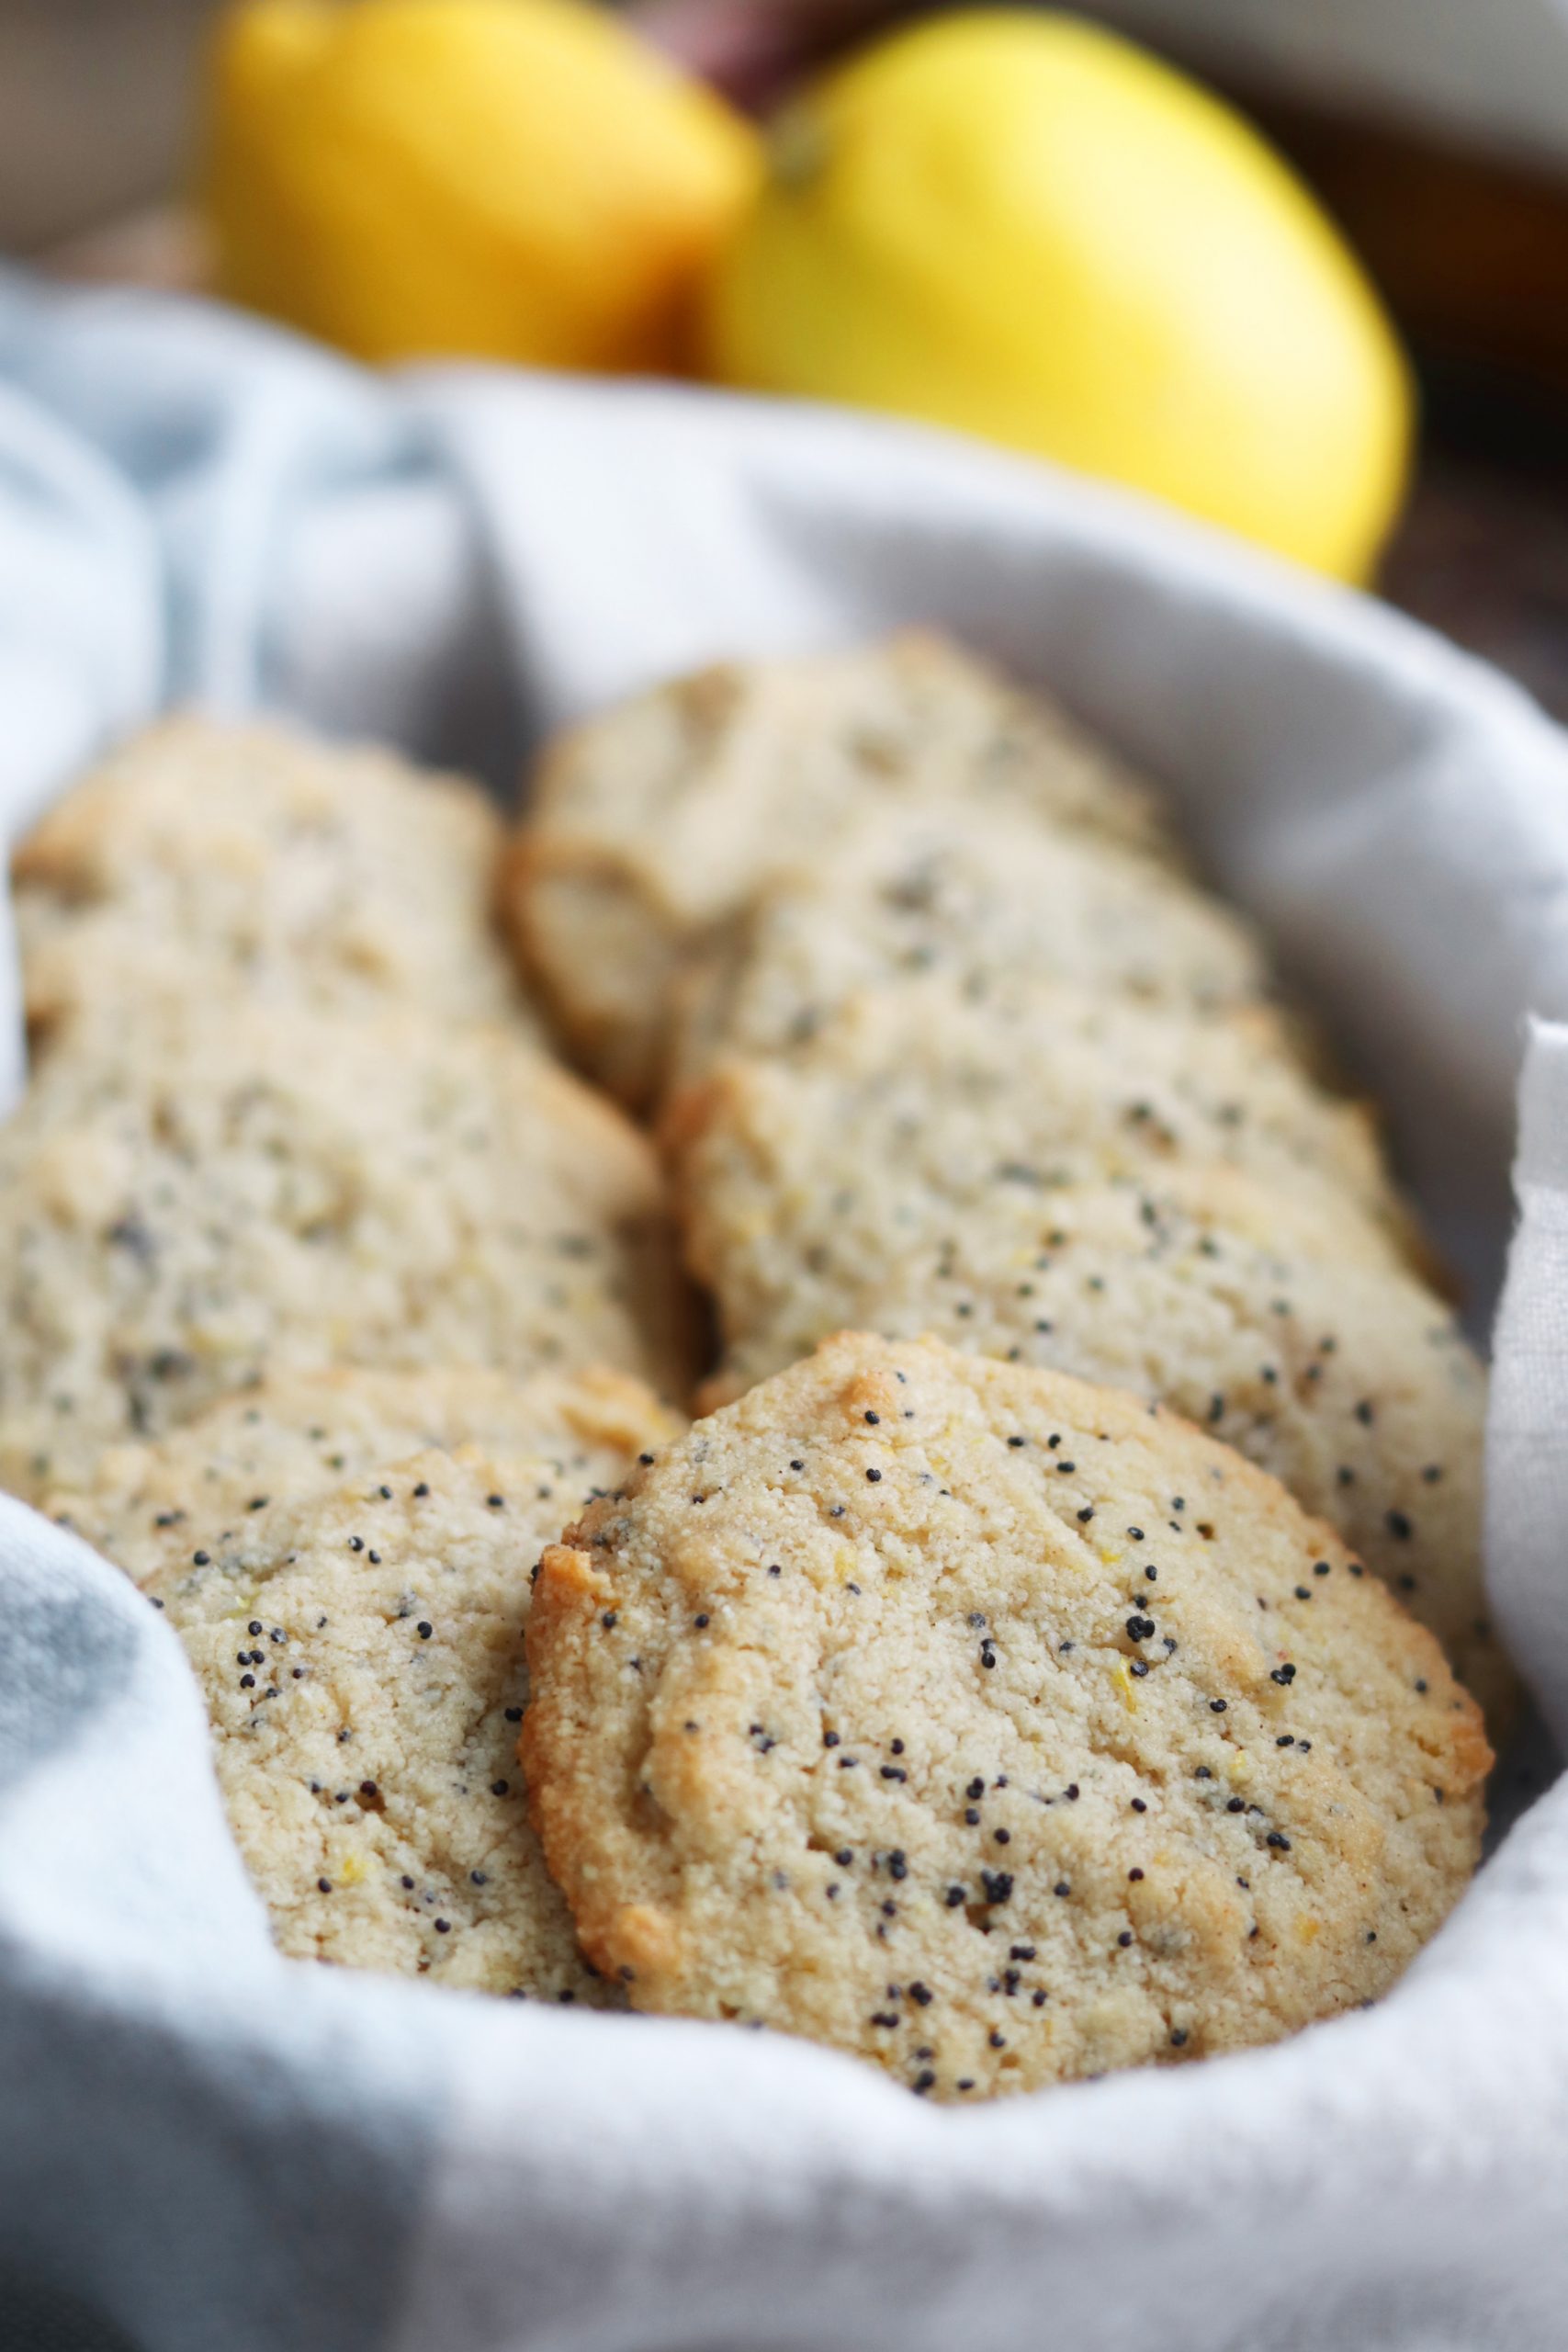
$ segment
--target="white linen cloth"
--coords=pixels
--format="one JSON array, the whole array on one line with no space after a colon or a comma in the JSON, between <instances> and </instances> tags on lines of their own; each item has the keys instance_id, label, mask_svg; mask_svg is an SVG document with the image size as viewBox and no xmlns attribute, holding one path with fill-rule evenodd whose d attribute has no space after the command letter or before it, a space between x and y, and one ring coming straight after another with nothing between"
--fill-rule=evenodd
<instances>
[{"instance_id":1,"label":"white linen cloth","mask_svg":"<svg viewBox=\"0 0 1568 2352\"><path fill-rule=\"evenodd\" d=\"M1568 2335L1568 1787L1552 1790L1514 1827L1447 1928L1385 2003L1258 2054L1117 2077L965 2112L929 2109L863 2065L799 2042L689 2023L572 2015L283 1962L220 1819L196 1692L173 1634L114 1571L18 1504L0 1499L0 2346L131 2346L152 2352L1559 2352ZM55 297L0 279L0 814L13 830L104 740L172 697L279 707L482 765L501 789L541 727L704 657L825 643L908 619L942 620L1062 695L1163 781L1213 870L1259 914L1391 1113L1404 1162L1488 1311L1506 1250L1516 1085L1529 1011L1544 1016L1527 1079L1522 1227L1499 1329L1490 1528L1495 1604L1559 1734L1568 1721L1568 743L1518 692L1415 627L1133 501L954 440L872 420L665 388L457 370L378 381L224 313L130 296Z\"/></svg>"}]
</instances>

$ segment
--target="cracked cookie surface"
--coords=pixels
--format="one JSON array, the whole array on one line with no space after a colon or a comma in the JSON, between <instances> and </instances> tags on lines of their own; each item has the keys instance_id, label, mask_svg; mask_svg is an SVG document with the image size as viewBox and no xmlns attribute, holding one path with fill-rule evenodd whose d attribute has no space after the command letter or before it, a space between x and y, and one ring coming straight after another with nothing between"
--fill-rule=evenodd
<instances>
[{"instance_id":1,"label":"cracked cookie surface","mask_svg":"<svg viewBox=\"0 0 1568 2352\"><path fill-rule=\"evenodd\" d=\"M534 1692L522 1737L536 1824L589 1952L638 2007L761 2022L838 2044L942 2099L987 2096L1122 2066L1261 2043L1384 1991L1454 1903L1477 1859L1488 1752L1477 1712L1423 1628L1273 1481L1165 1412L1069 1379L960 1355L943 1345L841 1335L662 1450L544 1556L527 1640Z\"/></svg>"}]
</instances>

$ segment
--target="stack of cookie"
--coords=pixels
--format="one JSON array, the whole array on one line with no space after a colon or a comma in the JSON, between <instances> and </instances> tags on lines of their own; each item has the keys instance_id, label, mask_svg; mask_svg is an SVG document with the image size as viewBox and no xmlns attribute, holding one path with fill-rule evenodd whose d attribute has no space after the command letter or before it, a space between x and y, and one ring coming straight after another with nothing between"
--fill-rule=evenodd
<instances>
[{"instance_id":1,"label":"stack of cookie","mask_svg":"<svg viewBox=\"0 0 1568 2352\"><path fill-rule=\"evenodd\" d=\"M913 636L863 652L712 673L645 697L581 729L548 757L506 881L514 935L570 1051L632 1106L659 1108L692 1271L710 1292L723 1349L700 1421L547 1552L527 1639L533 1692L522 1741L544 1851L593 1960L637 2007L786 2027L869 2057L920 2093L958 2099L1263 2041L1383 1990L1446 1913L1475 1862L1489 1747L1450 1657L1501 1711L1510 1679L1485 1622L1477 1557L1483 1377L1440 1296L1365 1114L1332 1091L1321 1046L1279 1002L1258 939L1199 889L1139 785L1054 711L941 642Z\"/></svg>"},{"instance_id":2,"label":"stack of cookie","mask_svg":"<svg viewBox=\"0 0 1568 2352\"><path fill-rule=\"evenodd\" d=\"M1475 1701L1507 1704L1476 1568L1482 1375L1442 1303L1365 1114L1333 1091L1320 1046L1278 1001L1258 937L1198 888L1145 789L1058 713L940 640L910 636L867 650L714 673L636 699L555 747L513 842L469 787L269 732L165 727L89 778L22 846L15 869L36 1078L0 1143L0 1475L125 1566L179 1632L207 1692L229 1815L285 1951L547 1998L773 2025L868 2057L917 2092L959 2100L1258 2042L1381 1993L1446 1914L1475 1862L1489 1751ZM693 1375L658 1160L635 1116L658 1116L689 1265L711 1295L719 1342L691 1430L671 1410ZM540 1022L491 930L496 876ZM603 1092L551 1061L546 1025Z\"/></svg>"},{"instance_id":3,"label":"stack of cookie","mask_svg":"<svg viewBox=\"0 0 1568 2352\"><path fill-rule=\"evenodd\" d=\"M653 1387L679 1395L689 1379L658 1167L645 1137L553 1059L491 924L501 823L475 787L267 729L229 730L182 718L141 738L78 786L19 847L13 874L35 1078L0 1140L0 1476L127 1566L180 1629L208 1692L230 1815L285 1950L571 1998L593 1987L527 1825L514 1765L528 1565L592 1490L616 1482L644 1437L673 1427Z\"/></svg>"},{"instance_id":4,"label":"stack of cookie","mask_svg":"<svg viewBox=\"0 0 1568 2352\"><path fill-rule=\"evenodd\" d=\"M511 872L509 905L527 965L576 1056L633 1102L661 1101L690 1266L714 1299L724 1351L705 1401L732 1398L845 1325L900 1337L929 1332L1001 1361L1060 1369L1165 1401L1276 1475L1406 1599L1489 1707L1506 1703L1510 1677L1486 1622L1478 1561L1483 1377L1441 1295L1365 1112L1329 1091L1317 1041L1281 1008L1258 936L1197 887L1144 788L1042 699L1023 696L945 642L913 635L863 651L716 673L653 695L581 729L549 758Z\"/></svg>"}]
</instances>

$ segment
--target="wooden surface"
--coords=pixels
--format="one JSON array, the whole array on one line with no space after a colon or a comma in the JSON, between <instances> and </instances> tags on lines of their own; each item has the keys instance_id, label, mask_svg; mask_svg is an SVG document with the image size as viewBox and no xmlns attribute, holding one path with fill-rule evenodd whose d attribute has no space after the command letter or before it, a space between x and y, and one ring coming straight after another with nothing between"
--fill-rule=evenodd
<instances>
[{"instance_id":1,"label":"wooden surface","mask_svg":"<svg viewBox=\"0 0 1568 2352\"><path fill-rule=\"evenodd\" d=\"M1429 361L1422 373L1427 414L1422 456L1408 511L1383 565L1381 586L1389 599L1513 674L1557 718L1568 723L1568 399L1446 362Z\"/></svg>"},{"instance_id":2,"label":"wooden surface","mask_svg":"<svg viewBox=\"0 0 1568 2352\"><path fill-rule=\"evenodd\" d=\"M1334 218L1393 308L1405 334L1418 344L1568 388L1568 177L1509 155L1472 153L1406 126L1304 108L1274 94L1233 87L1229 92L1297 167Z\"/></svg>"}]
</instances>

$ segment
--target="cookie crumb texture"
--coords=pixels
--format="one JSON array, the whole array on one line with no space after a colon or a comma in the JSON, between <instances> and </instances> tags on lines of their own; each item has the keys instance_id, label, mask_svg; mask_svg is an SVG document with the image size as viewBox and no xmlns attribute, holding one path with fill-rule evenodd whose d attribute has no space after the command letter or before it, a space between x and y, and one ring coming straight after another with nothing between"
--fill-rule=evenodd
<instances>
[{"instance_id":1,"label":"cookie crumb texture","mask_svg":"<svg viewBox=\"0 0 1568 2352\"><path fill-rule=\"evenodd\" d=\"M1065 1377L962 1356L942 1345L840 1335L661 1452L544 1556L527 1641L534 1692L522 1739L536 1822L588 1952L639 2008L769 2024L867 2057L919 2093L956 2101L1259 2043L1379 1996L1455 1902L1477 1860L1488 1751L1477 1710L1423 1628L1272 1480L1163 1410Z\"/></svg>"},{"instance_id":2,"label":"cookie crumb texture","mask_svg":"<svg viewBox=\"0 0 1568 2352\"><path fill-rule=\"evenodd\" d=\"M660 1442L675 1427L649 1395L589 1384L519 1393L510 1431L518 1450L497 1457L470 1445L434 1449L327 1484L325 1463L301 1451L298 1386L275 1408L264 1395L251 1442L294 1491L243 1502L231 1473L237 1433L227 1409L209 1434L220 1458L216 1478L200 1476L200 1429L181 1432L156 1484L164 1526L135 1527L146 1587L184 1642L209 1702L219 1781L236 1838L286 1954L430 1977L449 1985L602 2007L619 2005L618 1990L586 1964L529 1825L514 1746L527 1692L523 1635L539 1549L568 1510L620 1477L637 1442ZM420 1383L409 1383L406 1407L379 1383L357 1426L419 1415ZM156 1543L165 1557L150 1570L145 1549ZM337 1420L355 1426L339 1394Z\"/></svg>"}]
</instances>

